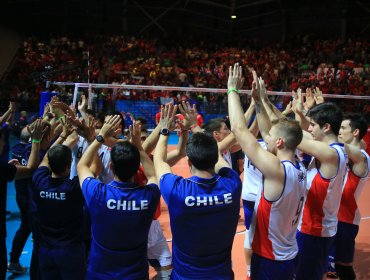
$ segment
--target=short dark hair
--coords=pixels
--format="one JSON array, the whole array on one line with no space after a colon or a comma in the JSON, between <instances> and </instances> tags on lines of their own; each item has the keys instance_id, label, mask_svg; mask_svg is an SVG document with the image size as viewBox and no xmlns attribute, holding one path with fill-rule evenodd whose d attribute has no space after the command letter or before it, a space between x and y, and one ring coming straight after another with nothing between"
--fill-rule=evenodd
<instances>
[{"instance_id":1,"label":"short dark hair","mask_svg":"<svg viewBox=\"0 0 370 280\"><path fill-rule=\"evenodd\" d=\"M72 158L72 154L71 150L68 146L59 144L57 144L49 149L47 155L51 171L56 174L62 174L66 169L67 168L71 166Z\"/></svg>"},{"instance_id":2,"label":"short dark hair","mask_svg":"<svg viewBox=\"0 0 370 280\"><path fill-rule=\"evenodd\" d=\"M96 115L94 110L90 109L86 109L85 112L87 115L90 115L94 117L94 119Z\"/></svg>"},{"instance_id":3,"label":"short dark hair","mask_svg":"<svg viewBox=\"0 0 370 280\"><path fill-rule=\"evenodd\" d=\"M365 119L361 114L351 113L347 113L343 116L343 120L349 120L350 122L349 124L351 128L351 132L352 132L356 129L359 129L359 140L360 140L366 135L368 127L367 123Z\"/></svg>"},{"instance_id":4,"label":"short dark hair","mask_svg":"<svg viewBox=\"0 0 370 280\"><path fill-rule=\"evenodd\" d=\"M286 119L287 118L280 118L282 119L274 120L272 122L272 127L276 126L277 128L277 134L283 138L287 149L294 151L298 145L299 145L302 140L303 136L303 134L302 130L298 121Z\"/></svg>"},{"instance_id":5,"label":"short dark hair","mask_svg":"<svg viewBox=\"0 0 370 280\"><path fill-rule=\"evenodd\" d=\"M216 140L211 136L204 133L199 132L193 134L191 138L188 141L186 145L186 154L194 167L199 170L209 170L214 168L218 160L218 146Z\"/></svg>"},{"instance_id":6,"label":"short dark hair","mask_svg":"<svg viewBox=\"0 0 370 280\"><path fill-rule=\"evenodd\" d=\"M216 119L211 119L204 124L202 128L203 128L205 134L212 136L214 131L218 131L221 129L222 125L222 123L226 123L224 118L214 118Z\"/></svg>"},{"instance_id":7,"label":"short dark hair","mask_svg":"<svg viewBox=\"0 0 370 280\"><path fill-rule=\"evenodd\" d=\"M141 117L137 117L136 120L136 121L140 121L143 126L145 126L147 124L147 120L143 117L139 116Z\"/></svg>"},{"instance_id":8,"label":"short dark hair","mask_svg":"<svg viewBox=\"0 0 370 280\"><path fill-rule=\"evenodd\" d=\"M322 103L314 106L307 112L307 116L311 118L322 128L325 124L329 124L331 128L331 130L337 137L338 135L342 120L342 112L340 108L335 104L330 102L325 102L327 103Z\"/></svg>"},{"instance_id":9,"label":"short dark hair","mask_svg":"<svg viewBox=\"0 0 370 280\"><path fill-rule=\"evenodd\" d=\"M119 142L112 147L111 154L112 169L114 173L120 180L124 182L129 180L138 170L140 166L140 155L139 151L135 146L128 142Z\"/></svg>"}]
</instances>

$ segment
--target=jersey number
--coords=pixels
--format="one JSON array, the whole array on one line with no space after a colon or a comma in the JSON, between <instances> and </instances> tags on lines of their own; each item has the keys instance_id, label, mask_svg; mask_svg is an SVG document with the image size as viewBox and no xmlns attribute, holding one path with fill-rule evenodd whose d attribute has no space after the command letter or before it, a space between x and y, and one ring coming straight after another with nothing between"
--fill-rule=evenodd
<instances>
[{"instance_id":1,"label":"jersey number","mask_svg":"<svg viewBox=\"0 0 370 280\"><path fill-rule=\"evenodd\" d=\"M301 197L301 198L298 205L296 212L296 214L293 221L292 222L292 226L295 226L298 222L300 215L300 214L302 210L304 201L304 197Z\"/></svg>"},{"instance_id":2,"label":"jersey number","mask_svg":"<svg viewBox=\"0 0 370 280\"><path fill-rule=\"evenodd\" d=\"M76 154L77 158L81 158L82 156L83 147L79 147L77 151L77 156Z\"/></svg>"}]
</instances>

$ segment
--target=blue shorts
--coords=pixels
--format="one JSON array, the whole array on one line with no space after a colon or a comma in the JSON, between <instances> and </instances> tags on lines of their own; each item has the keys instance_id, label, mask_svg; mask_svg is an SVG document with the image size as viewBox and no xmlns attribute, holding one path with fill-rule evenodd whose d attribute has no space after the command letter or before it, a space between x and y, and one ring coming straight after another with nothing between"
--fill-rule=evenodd
<instances>
[{"instance_id":1,"label":"blue shorts","mask_svg":"<svg viewBox=\"0 0 370 280\"><path fill-rule=\"evenodd\" d=\"M73 247L64 248L56 249L51 249L40 245L39 252L39 259L40 279L67 279L76 280L85 279L86 268L85 255L85 249L82 243Z\"/></svg>"},{"instance_id":2,"label":"blue shorts","mask_svg":"<svg viewBox=\"0 0 370 280\"><path fill-rule=\"evenodd\" d=\"M255 201L244 200L243 198L242 202L243 202L244 215L245 225L248 230L249 230L253 214L255 203Z\"/></svg>"},{"instance_id":3,"label":"blue shorts","mask_svg":"<svg viewBox=\"0 0 370 280\"><path fill-rule=\"evenodd\" d=\"M353 261L355 249L355 239L357 235L359 230L359 226L357 225L340 222L338 222L338 226L337 233L335 237L335 254L334 256L335 262L352 263Z\"/></svg>"},{"instance_id":4,"label":"blue shorts","mask_svg":"<svg viewBox=\"0 0 370 280\"><path fill-rule=\"evenodd\" d=\"M327 262L330 249L334 241L335 237L322 237L314 236L302 233L297 230L297 241L299 249L299 255L298 266L296 274L296 280L300 280L304 279L311 280L322 280L323 275L328 271Z\"/></svg>"},{"instance_id":5,"label":"blue shorts","mask_svg":"<svg viewBox=\"0 0 370 280\"><path fill-rule=\"evenodd\" d=\"M297 257L291 260L283 261L278 261L265 258L253 253L251 261L251 279L256 280L288 280L293 279L296 268L297 262Z\"/></svg>"}]
</instances>

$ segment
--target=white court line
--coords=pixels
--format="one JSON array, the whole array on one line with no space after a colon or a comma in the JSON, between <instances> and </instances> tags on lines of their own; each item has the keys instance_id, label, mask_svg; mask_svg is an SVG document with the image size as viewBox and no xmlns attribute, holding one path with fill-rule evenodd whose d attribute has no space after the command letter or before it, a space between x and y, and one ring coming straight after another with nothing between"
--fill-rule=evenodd
<instances>
[{"instance_id":1,"label":"white court line","mask_svg":"<svg viewBox=\"0 0 370 280\"><path fill-rule=\"evenodd\" d=\"M370 219L370 216L365 216L367 217L362 217L361 220L366 220Z\"/></svg>"}]
</instances>

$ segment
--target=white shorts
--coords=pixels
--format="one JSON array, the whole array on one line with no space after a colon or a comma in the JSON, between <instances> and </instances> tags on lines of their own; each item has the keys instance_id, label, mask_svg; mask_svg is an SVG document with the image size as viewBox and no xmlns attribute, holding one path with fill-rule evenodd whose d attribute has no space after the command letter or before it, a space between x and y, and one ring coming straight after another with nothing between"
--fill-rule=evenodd
<instances>
[{"instance_id":1,"label":"white shorts","mask_svg":"<svg viewBox=\"0 0 370 280\"><path fill-rule=\"evenodd\" d=\"M155 267L159 267L167 266L172 264L172 256L160 225L158 220L153 220L149 231L148 238L148 250L147 254L148 260L151 266Z\"/></svg>"}]
</instances>

